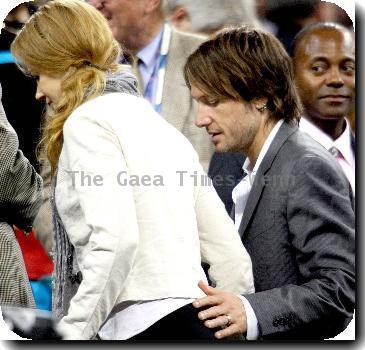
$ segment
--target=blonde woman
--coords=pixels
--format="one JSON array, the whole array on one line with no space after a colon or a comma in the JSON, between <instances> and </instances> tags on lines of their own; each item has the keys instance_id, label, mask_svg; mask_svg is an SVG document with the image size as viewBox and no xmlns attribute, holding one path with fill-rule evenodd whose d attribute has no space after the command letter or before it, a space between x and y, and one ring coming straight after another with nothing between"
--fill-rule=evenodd
<instances>
[{"instance_id":1,"label":"blonde woman","mask_svg":"<svg viewBox=\"0 0 365 350\"><path fill-rule=\"evenodd\" d=\"M94 339L169 340L214 339L214 329L208 329L197 319L197 313L190 303L205 294L197 287L200 280L207 281L200 262L205 261L210 264L209 274L214 285L236 293L253 292L251 261L221 202L210 185L202 181L204 175L196 153L184 137L157 114L137 93L135 78L118 65L120 50L103 16L89 4L75 0L48 1L28 22L12 44L12 52L22 69L38 78L37 99L44 99L50 108L44 131L44 145L53 173L53 208L55 236L55 274L53 310L65 339ZM221 309L221 314L229 321L229 310Z\"/></svg>"}]
</instances>

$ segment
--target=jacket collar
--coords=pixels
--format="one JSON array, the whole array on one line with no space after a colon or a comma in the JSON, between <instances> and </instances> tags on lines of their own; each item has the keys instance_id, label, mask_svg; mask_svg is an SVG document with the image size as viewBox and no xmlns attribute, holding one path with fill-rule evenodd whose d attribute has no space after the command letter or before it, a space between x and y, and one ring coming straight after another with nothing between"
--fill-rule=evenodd
<instances>
[{"instance_id":1,"label":"jacket collar","mask_svg":"<svg viewBox=\"0 0 365 350\"><path fill-rule=\"evenodd\" d=\"M240 225L239 230L241 237L243 236L261 196L261 194L266 184L263 176L268 172L271 167L273 162L280 150L283 145L292 134L298 130L298 126L290 124L284 122L280 128L261 163L258 170L252 187L246 205Z\"/></svg>"}]
</instances>

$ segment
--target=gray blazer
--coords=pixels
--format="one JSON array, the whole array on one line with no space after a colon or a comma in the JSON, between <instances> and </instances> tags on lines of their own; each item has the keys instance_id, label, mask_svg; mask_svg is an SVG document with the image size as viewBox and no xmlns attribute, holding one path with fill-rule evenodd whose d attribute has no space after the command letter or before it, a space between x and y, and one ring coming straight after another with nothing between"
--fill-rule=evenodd
<instances>
[{"instance_id":1,"label":"gray blazer","mask_svg":"<svg viewBox=\"0 0 365 350\"><path fill-rule=\"evenodd\" d=\"M41 203L42 180L19 149L18 139L16 133L7 120L4 110L0 101L0 303L17 306L21 306L34 307L34 299L31 291L20 248L14 234L12 227L13 224L25 231L30 231L32 223ZM0 86L0 100L2 91Z\"/></svg>"},{"instance_id":2,"label":"gray blazer","mask_svg":"<svg viewBox=\"0 0 365 350\"><path fill-rule=\"evenodd\" d=\"M355 305L355 224L353 199L350 186L337 161L325 149L308 136L300 132L297 127L284 123L273 141L259 168L253 184L239 230L243 242L252 259L254 279L256 293L245 296L252 306L258 320L260 333L263 338L299 339L313 339L333 337L345 329L351 319Z\"/></svg>"}]
</instances>

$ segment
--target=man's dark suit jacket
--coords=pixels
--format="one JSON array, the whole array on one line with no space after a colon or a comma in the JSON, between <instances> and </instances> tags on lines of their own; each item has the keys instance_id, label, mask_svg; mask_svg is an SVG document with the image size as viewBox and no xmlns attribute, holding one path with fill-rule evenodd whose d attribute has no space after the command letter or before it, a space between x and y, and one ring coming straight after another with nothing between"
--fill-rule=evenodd
<instances>
[{"instance_id":1,"label":"man's dark suit jacket","mask_svg":"<svg viewBox=\"0 0 365 350\"><path fill-rule=\"evenodd\" d=\"M308 136L300 132L297 127L283 123L264 158L258 170L248 199L239 230L242 240L252 259L255 287L256 293L245 296L251 304L258 320L260 334L262 338L301 339L331 338L335 336L347 326L351 319L355 305L355 237L353 200L349 184L339 165L327 151Z\"/></svg>"},{"instance_id":2,"label":"man's dark suit jacket","mask_svg":"<svg viewBox=\"0 0 365 350\"><path fill-rule=\"evenodd\" d=\"M224 153L214 153L210 162L208 174L213 181L214 188L224 204L228 214L232 214L233 203L232 196L232 192L234 188L240 181L244 175L242 167L246 158L245 156L239 153L226 152ZM355 135L351 132L350 138L352 151L356 154L356 142Z\"/></svg>"},{"instance_id":3,"label":"man's dark suit jacket","mask_svg":"<svg viewBox=\"0 0 365 350\"><path fill-rule=\"evenodd\" d=\"M217 193L224 204L227 212L230 214L233 206L232 193L235 186L239 183L242 178L244 174L242 167L246 158L243 154L237 153L225 152L227 153L214 153L210 162L209 168L208 175L213 181L213 185Z\"/></svg>"}]
</instances>

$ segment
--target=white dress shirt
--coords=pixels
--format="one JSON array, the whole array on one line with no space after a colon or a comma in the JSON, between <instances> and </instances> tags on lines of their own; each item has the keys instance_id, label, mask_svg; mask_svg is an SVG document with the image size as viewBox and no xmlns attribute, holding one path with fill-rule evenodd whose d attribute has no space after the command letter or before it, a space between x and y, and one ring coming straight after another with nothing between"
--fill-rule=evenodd
<instances>
[{"instance_id":1,"label":"white dress shirt","mask_svg":"<svg viewBox=\"0 0 365 350\"><path fill-rule=\"evenodd\" d=\"M306 118L302 117L300 121L299 127L301 131L306 133L328 150L330 151L334 149L340 152L330 152L336 157L346 176L349 181L354 194L355 194L355 156L351 146L351 136L350 125L346 119L346 127L343 133L335 140L334 140L320 129L312 123Z\"/></svg>"},{"instance_id":2,"label":"white dress shirt","mask_svg":"<svg viewBox=\"0 0 365 350\"><path fill-rule=\"evenodd\" d=\"M163 31L163 27L152 41L141 50L137 53L137 57L141 60L138 66L140 72L143 84L144 89L146 88L150 80L150 79L154 79L152 89L152 94L151 99L154 100L156 92L156 84L157 80L154 76L158 70L158 64L160 53L160 48L162 37Z\"/></svg>"},{"instance_id":3,"label":"white dress shirt","mask_svg":"<svg viewBox=\"0 0 365 350\"><path fill-rule=\"evenodd\" d=\"M247 175L237 184L232 193L232 198L235 205L235 226L238 231L244 211L256 174L258 169L270 146L281 126L284 120L279 120L276 124L267 138L260 152L256 162L253 168L248 157L244 163L242 169ZM248 300L240 294L239 296L243 303L247 319L247 331L246 340L254 340L258 338L258 323L257 318Z\"/></svg>"}]
</instances>

